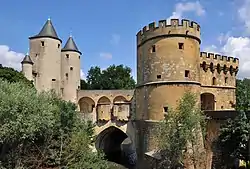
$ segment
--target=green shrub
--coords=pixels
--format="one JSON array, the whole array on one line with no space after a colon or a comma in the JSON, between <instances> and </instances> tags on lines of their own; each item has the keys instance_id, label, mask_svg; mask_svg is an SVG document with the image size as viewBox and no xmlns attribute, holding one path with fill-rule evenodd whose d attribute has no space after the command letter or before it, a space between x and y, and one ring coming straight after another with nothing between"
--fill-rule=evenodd
<instances>
[{"instance_id":1,"label":"green shrub","mask_svg":"<svg viewBox=\"0 0 250 169\"><path fill-rule=\"evenodd\" d=\"M82 121L78 116L79 114L76 110L76 105L72 103L61 100L52 92L37 93L34 88L27 87L27 85L21 82L17 83L11 83L6 81L0 80L0 162L0 166L7 169L20 168L32 169L33 168L39 168L66 167L70 169L79 168L84 168L107 169L108 165L104 158L102 153L93 153L89 147L90 141L93 134L93 124L88 122Z\"/></svg>"}]
</instances>

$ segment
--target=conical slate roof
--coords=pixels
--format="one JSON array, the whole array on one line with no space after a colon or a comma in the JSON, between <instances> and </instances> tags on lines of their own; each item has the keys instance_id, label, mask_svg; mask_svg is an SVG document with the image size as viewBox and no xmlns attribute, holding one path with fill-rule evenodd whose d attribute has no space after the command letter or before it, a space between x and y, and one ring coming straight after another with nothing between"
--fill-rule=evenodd
<instances>
[{"instance_id":1,"label":"conical slate roof","mask_svg":"<svg viewBox=\"0 0 250 169\"><path fill-rule=\"evenodd\" d=\"M29 55L27 54L26 54L22 62L20 63L22 64L26 63L29 64L33 64L33 63Z\"/></svg>"},{"instance_id":2,"label":"conical slate roof","mask_svg":"<svg viewBox=\"0 0 250 169\"><path fill-rule=\"evenodd\" d=\"M39 33L39 34L36 35L32 37L29 38L31 39L38 38L47 37L56 39L61 41L61 38L60 40L56 32L51 20L49 19L48 19Z\"/></svg>"},{"instance_id":3,"label":"conical slate roof","mask_svg":"<svg viewBox=\"0 0 250 169\"><path fill-rule=\"evenodd\" d=\"M82 54L78 49L72 37L73 36L70 36L67 41L65 45L62 49L61 51L73 51L77 52L81 55Z\"/></svg>"}]
</instances>

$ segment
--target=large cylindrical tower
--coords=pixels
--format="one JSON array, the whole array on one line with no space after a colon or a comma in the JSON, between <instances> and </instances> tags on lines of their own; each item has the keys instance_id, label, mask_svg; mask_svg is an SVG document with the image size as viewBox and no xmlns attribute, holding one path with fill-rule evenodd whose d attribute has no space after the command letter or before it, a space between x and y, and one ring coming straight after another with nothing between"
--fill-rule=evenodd
<instances>
[{"instance_id":1,"label":"large cylindrical tower","mask_svg":"<svg viewBox=\"0 0 250 169\"><path fill-rule=\"evenodd\" d=\"M165 20L159 21L158 26L155 22L150 24L137 33L137 78L136 99L136 115L138 136L137 140L140 148L142 146L144 147L139 149L145 151L143 152L138 152L140 157L140 153L144 153L147 151L151 151L155 146L153 142L150 125L156 121L163 119L165 113L167 113L170 108L175 108L186 90L197 92L200 90L200 74L199 72L200 60L199 56L200 52L200 27L197 23L185 20L172 19L169 25Z\"/></svg>"},{"instance_id":2,"label":"large cylindrical tower","mask_svg":"<svg viewBox=\"0 0 250 169\"><path fill-rule=\"evenodd\" d=\"M61 71L62 75L61 75L63 87L62 94L63 99L68 101L77 102L77 90L80 89L80 58L82 53L79 51L71 35L62 49L61 57L62 59Z\"/></svg>"},{"instance_id":3,"label":"large cylindrical tower","mask_svg":"<svg viewBox=\"0 0 250 169\"><path fill-rule=\"evenodd\" d=\"M50 19L49 18L39 33L39 34L29 38L30 40L30 54L31 58L34 63L33 68L33 73L36 89L39 91L47 91L53 89L60 95L61 85L61 39L59 39Z\"/></svg>"}]
</instances>

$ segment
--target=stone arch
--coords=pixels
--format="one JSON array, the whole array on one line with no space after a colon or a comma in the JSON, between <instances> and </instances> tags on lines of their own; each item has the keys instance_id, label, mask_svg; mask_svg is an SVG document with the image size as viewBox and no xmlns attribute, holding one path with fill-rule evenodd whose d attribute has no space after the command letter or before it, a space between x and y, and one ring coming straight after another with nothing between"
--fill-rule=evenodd
<instances>
[{"instance_id":1,"label":"stone arch","mask_svg":"<svg viewBox=\"0 0 250 169\"><path fill-rule=\"evenodd\" d=\"M97 102L97 120L109 121L111 117L111 102L109 98L105 96L102 96Z\"/></svg>"},{"instance_id":2,"label":"stone arch","mask_svg":"<svg viewBox=\"0 0 250 169\"><path fill-rule=\"evenodd\" d=\"M120 121L128 121L130 112L130 103L124 96L118 95L120 96L116 96L113 100L113 105L114 105L113 109L112 118L115 119L119 120Z\"/></svg>"},{"instance_id":3,"label":"stone arch","mask_svg":"<svg viewBox=\"0 0 250 169\"><path fill-rule=\"evenodd\" d=\"M215 98L214 94L210 93L202 93L201 96L201 109L204 110L215 110Z\"/></svg>"},{"instance_id":4,"label":"stone arch","mask_svg":"<svg viewBox=\"0 0 250 169\"><path fill-rule=\"evenodd\" d=\"M118 163L122 163L122 156L121 145L126 138L128 138L128 135L124 132L118 128L114 126L110 126L99 133L97 137L95 142L95 146L97 150L101 150L105 153L106 157L109 161L112 161Z\"/></svg>"},{"instance_id":5,"label":"stone arch","mask_svg":"<svg viewBox=\"0 0 250 169\"><path fill-rule=\"evenodd\" d=\"M119 95L120 96L116 96L113 100L113 103L125 103L129 101L123 96Z\"/></svg>"},{"instance_id":6,"label":"stone arch","mask_svg":"<svg viewBox=\"0 0 250 169\"><path fill-rule=\"evenodd\" d=\"M92 113L93 111L94 106L95 108L95 103L93 99L89 97L82 97L79 101L78 103L80 107L80 112L85 113Z\"/></svg>"},{"instance_id":7,"label":"stone arch","mask_svg":"<svg viewBox=\"0 0 250 169\"><path fill-rule=\"evenodd\" d=\"M107 104L110 104L111 102L109 98L105 96L103 96L99 98L97 102L97 104L105 104L103 105Z\"/></svg>"},{"instance_id":8,"label":"stone arch","mask_svg":"<svg viewBox=\"0 0 250 169\"><path fill-rule=\"evenodd\" d=\"M80 107L80 112L82 113L84 117L87 116L92 116L89 114L93 113L94 108L95 106L95 102L92 98L88 97L83 97L78 101L79 109Z\"/></svg>"},{"instance_id":9,"label":"stone arch","mask_svg":"<svg viewBox=\"0 0 250 169\"><path fill-rule=\"evenodd\" d=\"M92 120L95 104L94 100L92 98L88 97L82 97L78 102L79 107L84 119Z\"/></svg>"}]
</instances>

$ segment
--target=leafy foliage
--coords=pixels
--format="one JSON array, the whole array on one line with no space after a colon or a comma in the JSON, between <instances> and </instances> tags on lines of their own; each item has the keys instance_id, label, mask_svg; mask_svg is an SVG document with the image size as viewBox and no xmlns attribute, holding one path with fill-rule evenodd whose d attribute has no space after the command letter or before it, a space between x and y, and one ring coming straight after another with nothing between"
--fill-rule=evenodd
<instances>
[{"instance_id":1,"label":"leafy foliage","mask_svg":"<svg viewBox=\"0 0 250 169\"><path fill-rule=\"evenodd\" d=\"M40 168L48 168L65 167L70 169L79 168L89 168L104 169L108 168L108 164L104 159L102 153L94 153L88 145L92 143L90 141L93 134L93 127L92 123L81 120L76 111L76 106L72 103L64 101L58 98L53 92L37 94L34 88L28 88L24 83L8 83L10 82L0 80L0 155L0 167L8 169L19 169L23 168L27 169Z\"/></svg>"},{"instance_id":2,"label":"leafy foliage","mask_svg":"<svg viewBox=\"0 0 250 169\"><path fill-rule=\"evenodd\" d=\"M221 133L219 137L219 143L220 147L223 152L223 158L225 164L229 161L233 161L235 158L240 159L245 161L249 161L249 134L250 126L248 118L246 116L245 112L241 111L240 111L238 115L234 120L230 119L227 122L221 129Z\"/></svg>"},{"instance_id":3,"label":"leafy foliage","mask_svg":"<svg viewBox=\"0 0 250 169\"><path fill-rule=\"evenodd\" d=\"M6 80L7 81L11 83L16 82L21 82L29 86L33 86L33 83L26 78L22 73L17 71L12 68L8 67L3 67L0 63L0 79Z\"/></svg>"},{"instance_id":4,"label":"leafy foliage","mask_svg":"<svg viewBox=\"0 0 250 169\"><path fill-rule=\"evenodd\" d=\"M158 138L159 142L160 152L162 159L160 166L162 168L166 167L171 168L176 168L179 164L183 163L186 158L186 154L192 150L191 159L197 160L192 163L198 163L198 159L202 161L203 155L204 151L199 151L204 149L203 140L205 125L205 117L200 110L196 105L196 96L193 94L188 92L184 94L183 99L180 99L178 107L174 110L170 110L166 116L164 121L160 124L160 128Z\"/></svg>"},{"instance_id":5,"label":"leafy foliage","mask_svg":"<svg viewBox=\"0 0 250 169\"><path fill-rule=\"evenodd\" d=\"M227 163L230 161L234 161L235 159L239 159L245 161L247 164L249 161L249 138L250 122L248 118L247 113L249 113L250 103L250 79L245 79L241 80L237 80L236 83L236 109L239 113L237 115L235 119L228 119L225 123L221 128L220 135L217 141L217 145L218 145L222 152L222 161L223 165L229 165L225 163ZM249 168L249 165L246 166Z\"/></svg>"},{"instance_id":6,"label":"leafy foliage","mask_svg":"<svg viewBox=\"0 0 250 169\"><path fill-rule=\"evenodd\" d=\"M101 71L100 67L96 66L97 67L91 67L88 73L86 81L82 80L81 83L81 88L84 89L89 89L93 90L98 89L106 90L119 89L134 89L135 87L135 82L133 78L130 74L131 74L131 70L129 67L125 67L122 65L111 65L105 70Z\"/></svg>"},{"instance_id":7,"label":"leafy foliage","mask_svg":"<svg viewBox=\"0 0 250 169\"><path fill-rule=\"evenodd\" d=\"M237 110L241 110L245 111L249 110L250 106L250 79L246 79L246 78L242 80L237 79L236 84L236 108Z\"/></svg>"}]
</instances>

